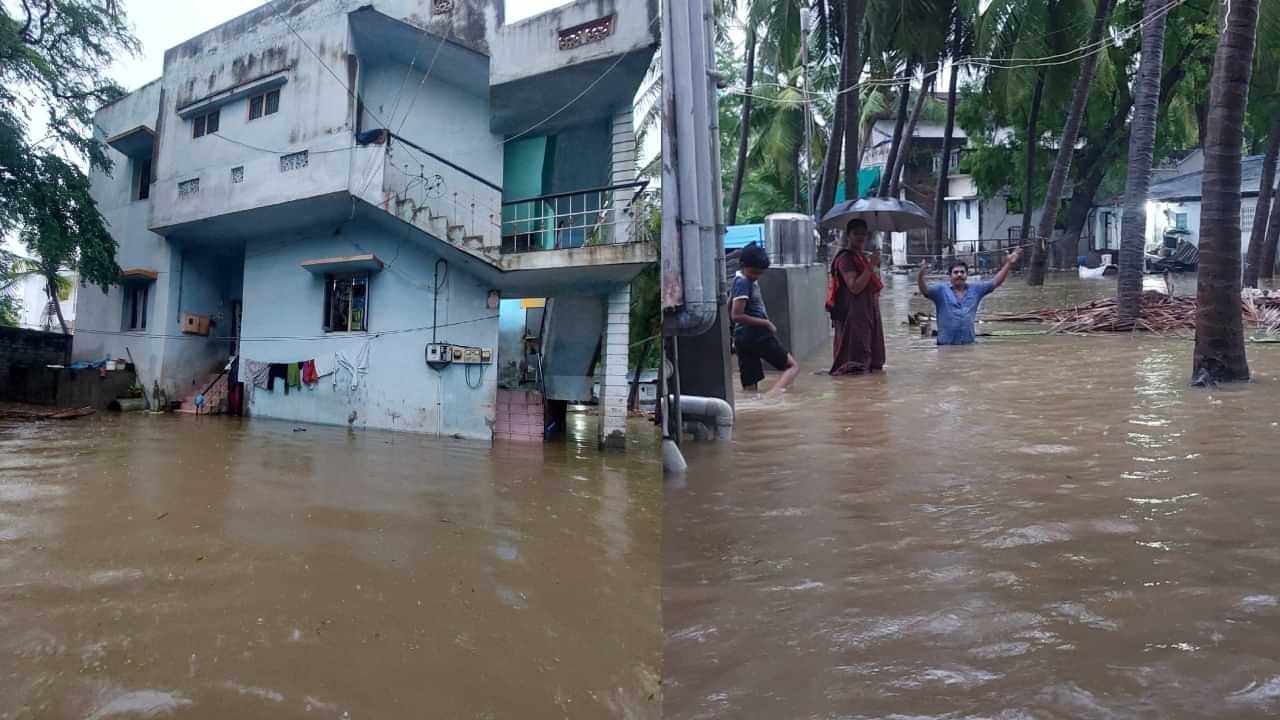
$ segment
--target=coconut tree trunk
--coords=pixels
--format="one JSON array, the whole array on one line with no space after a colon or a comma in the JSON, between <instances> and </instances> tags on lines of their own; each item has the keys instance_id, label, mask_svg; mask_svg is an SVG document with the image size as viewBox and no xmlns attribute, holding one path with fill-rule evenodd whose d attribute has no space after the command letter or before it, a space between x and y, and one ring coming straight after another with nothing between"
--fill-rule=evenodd
<instances>
[{"instance_id":1,"label":"coconut tree trunk","mask_svg":"<svg viewBox=\"0 0 1280 720\"><path fill-rule=\"evenodd\" d=\"M1276 201L1273 194L1263 251L1263 255L1260 262L1259 273L1260 279L1271 280L1274 276L1274 270L1276 262L1277 245L1280 240L1280 202Z\"/></svg>"},{"instance_id":2,"label":"coconut tree trunk","mask_svg":"<svg viewBox=\"0 0 1280 720\"><path fill-rule=\"evenodd\" d=\"M1253 63L1260 0L1222 0L1223 21L1210 83L1210 98L1205 137L1205 163L1202 182L1202 210L1199 235L1200 253L1197 294L1196 334L1192 378L1197 379L1209 378L1218 382L1249 380L1249 371L1245 350L1241 305L1240 206L1241 154L1244 120Z\"/></svg>"},{"instance_id":3,"label":"coconut tree trunk","mask_svg":"<svg viewBox=\"0 0 1280 720\"><path fill-rule=\"evenodd\" d=\"M1269 219L1271 212L1277 157L1280 153L1280 113L1273 118L1268 136L1250 240L1244 272L1243 283L1245 287L1257 288L1261 267L1264 261Z\"/></svg>"},{"instance_id":4,"label":"coconut tree trunk","mask_svg":"<svg viewBox=\"0 0 1280 720\"><path fill-rule=\"evenodd\" d=\"M846 186L846 200L857 198L859 189L858 177L861 163L860 147L865 148L865 142L860 146L860 122L861 118L860 89L844 93L842 98L845 105L844 124L844 174ZM865 0L847 0L844 18L844 35L845 61L850 64L845 69L845 77L849 85L856 87L861 77L865 54L861 44L863 17Z\"/></svg>"},{"instance_id":5,"label":"coconut tree trunk","mask_svg":"<svg viewBox=\"0 0 1280 720\"><path fill-rule=\"evenodd\" d=\"M1146 223L1146 204L1150 187L1162 70L1166 13L1158 13L1143 29L1140 65L1136 81L1133 118L1130 130L1126 186L1121 226L1120 275L1118 283L1119 316L1122 322L1130 326L1139 318L1141 312ZM1150 17L1165 4L1162 0L1144 0L1144 17Z\"/></svg>"},{"instance_id":6,"label":"coconut tree trunk","mask_svg":"<svg viewBox=\"0 0 1280 720\"><path fill-rule=\"evenodd\" d=\"M750 126L756 45L757 40L754 24L748 21L745 84L745 94L743 98L740 124L737 159L726 224L732 225L736 224L739 203L746 166Z\"/></svg>"},{"instance_id":7,"label":"coconut tree trunk","mask_svg":"<svg viewBox=\"0 0 1280 720\"><path fill-rule=\"evenodd\" d=\"M55 274L46 274L46 292L55 308L55 310L63 335L69 334L69 330L63 314L59 297L57 283L57 278Z\"/></svg>"},{"instance_id":8,"label":"coconut tree trunk","mask_svg":"<svg viewBox=\"0 0 1280 720\"><path fill-rule=\"evenodd\" d=\"M829 141L824 160L817 216L822 217L833 206L841 165L841 153L844 146L845 118L847 104L842 93L835 103ZM850 62L847 56L849 50L847 43L842 49L841 67L839 85L840 92L846 94L851 93L848 75ZM847 188L846 194L847 198L853 196Z\"/></svg>"},{"instance_id":9,"label":"coconut tree trunk","mask_svg":"<svg viewBox=\"0 0 1280 720\"><path fill-rule=\"evenodd\" d=\"M909 61L899 90L897 118L889 153L884 165L878 192L879 197L888 196L892 181L892 168L896 165L897 158L908 116L909 106L909 84L913 62Z\"/></svg>"},{"instance_id":10,"label":"coconut tree trunk","mask_svg":"<svg viewBox=\"0 0 1280 720\"><path fill-rule=\"evenodd\" d=\"M962 49L962 18L959 6L952 9L955 14L953 21L950 55L952 65L948 84L947 107L941 153L939 174L935 194L935 201L933 210L934 226L932 231L929 251L930 255L941 255L944 246L947 231L945 199L949 185L950 159L956 111L958 76L961 68L955 63L959 60Z\"/></svg>"},{"instance_id":11,"label":"coconut tree trunk","mask_svg":"<svg viewBox=\"0 0 1280 720\"><path fill-rule=\"evenodd\" d=\"M926 70L917 98L906 127L903 132L898 151L891 173L891 180L889 188L889 196L896 197L899 193L911 147L911 142L921 114L933 84L934 73L937 67L936 63L930 63Z\"/></svg>"},{"instance_id":12,"label":"coconut tree trunk","mask_svg":"<svg viewBox=\"0 0 1280 720\"><path fill-rule=\"evenodd\" d=\"M1038 118L1041 106L1045 81L1045 73L1042 69L1038 74L1029 111L1026 132L1025 164L1024 166L1025 174L1022 195L1022 217L1019 244L1025 244L1031 233L1033 176L1035 172L1036 154L1038 142Z\"/></svg>"},{"instance_id":13,"label":"coconut tree trunk","mask_svg":"<svg viewBox=\"0 0 1280 720\"><path fill-rule=\"evenodd\" d=\"M1089 53L1081 60L1080 73L1076 81L1069 113L1064 128L1053 170L1049 181L1038 227L1036 240L1032 244L1031 260L1028 282L1034 286L1043 285L1048 261L1048 242L1055 226L1064 186L1067 178L1092 84L1098 53ZM1098 0L1093 24L1089 38L1089 46L1096 46L1102 39L1110 16L1111 0Z\"/></svg>"}]
</instances>

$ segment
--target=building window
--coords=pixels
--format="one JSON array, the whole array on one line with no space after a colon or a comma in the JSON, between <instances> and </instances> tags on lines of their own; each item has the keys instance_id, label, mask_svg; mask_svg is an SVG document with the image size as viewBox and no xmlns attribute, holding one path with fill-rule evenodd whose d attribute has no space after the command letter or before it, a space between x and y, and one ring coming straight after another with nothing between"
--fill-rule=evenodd
<instances>
[{"instance_id":1,"label":"building window","mask_svg":"<svg viewBox=\"0 0 1280 720\"><path fill-rule=\"evenodd\" d=\"M324 307L324 332L362 332L368 330L368 273L356 274L326 275Z\"/></svg>"},{"instance_id":2,"label":"building window","mask_svg":"<svg viewBox=\"0 0 1280 720\"><path fill-rule=\"evenodd\" d=\"M1188 230L1188 213L1174 213L1174 225L1177 230Z\"/></svg>"},{"instance_id":3,"label":"building window","mask_svg":"<svg viewBox=\"0 0 1280 720\"><path fill-rule=\"evenodd\" d=\"M1018 227L1012 227L1008 228L1007 235L1009 240L1016 242L1021 239L1021 229Z\"/></svg>"},{"instance_id":4,"label":"building window","mask_svg":"<svg viewBox=\"0 0 1280 720\"><path fill-rule=\"evenodd\" d=\"M140 200L148 199L151 181L151 158L146 158L136 162L137 168L137 185L135 195L135 199Z\"/></svg>"},{"instance_id":5,"label":"building window","mask_svg":"<svg viewBox=\"0 0 1280 720\"><path fill-rule=\"evenodd\" d=\"M949 164L951 168L958 170L960 166L961 158L961 150L956 149L951 151Z\"/></svg>"},{"instance_id":6,"label":"building window","mask_svg":"<svg viewBox=\"0 0 1280 720\"><path fill-rule=\"evenodd\" d=\"M244 181L244 166L236 166L231 169L231 182L234 184L238 184Z\"/></svg>"},{"instance_id":7,"label":"building window","mask_svg":"<svg viewBox=\"0 0 1280 720\"><path fill-rule=\"evenodd\" d=\"M971 220L971 203L974 201L966 200L964 201L965 219L967 220Z\"/></svg>"},{"instance_id":8,"label":"building window","mask_svg":"<svg viewBox=\"0 0 1280 720\"><path fill-rule=\"evenodd\" d=\"M178 194L180 198L192 196L199 193L200 185L199 178L195 178L184 181L178 183Z\"/></svg>"},{"instance_id":9,"label":"building window","mask_svg":"<svg viewBox=\"0 0 1280 720\"><path fill-rule=\"evenodd\" d=\"M252 120L278 112L279 108L279 90L275 89L252 97L249 104L249 119Z\"/></svg>"},{"instance_id":10,"label":"building window","mask_svg":"<svg viewBox=\"0 0 1280 720\"><path fill-rule=\"evenodd\" d=\"M193 138L198 138L208 134L212 134L217 132L219 128L220 110L214 110L203 115L196 116L193 121Z\"/></svg>"},{"instance_id":11,"label":"building window","mask_svg":"<svg viewBox=\"0 0 1280 720\"><path fill-rule=\"evenodd\" d=\"M1016 198L1011 196L1006 196L1005 201L1007 214L1022 214L1022 204L1020 198Z\"/></svg>"},{"instance_id":12,"label":"building window","mask_svg":"<svg viewBox=\"0 0 1280 720\"><path fill-rule=\"evenodd\" d=\"M125 283L124 288L125 297L124 318L124 325L126 330L137 331L146 329L147 323L148 300L150 283Z\"/></svg>"}]
</instances>

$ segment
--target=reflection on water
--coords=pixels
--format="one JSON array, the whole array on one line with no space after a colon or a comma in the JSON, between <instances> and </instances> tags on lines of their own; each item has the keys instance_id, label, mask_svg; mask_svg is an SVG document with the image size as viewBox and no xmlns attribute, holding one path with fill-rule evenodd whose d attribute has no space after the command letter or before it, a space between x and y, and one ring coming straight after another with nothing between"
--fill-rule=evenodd
<instances>
[{"instance_id":1,"label":"reflection on water","mask_svg":"<svg viewBox=\"0 0 1280 720\"><path fill-rule=\"evenodd\" d=\"M1280 347L1249 345L1253 384L1209 390L1188 388L1192 345L1186 340L1140 336L983 338L973 347L940 349L900 323L928 303L911 295L912 278L895 277L882 297L890 363L881 376L837 378L805 374L781 402L742 401L733 443L687 445L689 477L665 492L663 546L665 718L994 718L1264 717L1280 715L1280 527ZM1017 278L987 301L988 311L1069 302L1114 293L1114 283L1055 279L1044 289L1030 289ZM830 350L822 347L807 360L806 369L824 367Z\"/></svg>"},{"instance_id":2,"label":"reflection on water","mask_svg":"<svg viewBox=\"0 0 1280 720\"><path fill-rule=\"evenodd\" d=\"M651 424L634 423L629 453L602 455L594 450L594 420L576 415L580 438L549 446L502 445L488 448L409 435L314 427L300 433L289 423L132 415L36 425L0 424L0 718L232 717L657 718L660 643L658 592L659 472Z\"/></svg>"}]
</instances>

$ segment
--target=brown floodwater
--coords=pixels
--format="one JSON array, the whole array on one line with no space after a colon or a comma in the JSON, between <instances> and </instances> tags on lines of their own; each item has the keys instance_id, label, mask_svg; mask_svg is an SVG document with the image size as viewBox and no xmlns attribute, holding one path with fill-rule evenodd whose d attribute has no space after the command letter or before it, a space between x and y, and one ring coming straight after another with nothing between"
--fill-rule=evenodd
<instances>
[{"instance_id":1,"label":"brown floodwater","mask_svg":"<svg viewBox=\"0 0 1280 720\"><path fill-rule=\"evenodd\" d=\"M573 414L573 437L561 444L484 447L405 434L364 432L270 421L135 415L30 424L0 423L0 719L209 718L657 718L660 710L659 548L661 484L652 424L634 420L627 454L597 452L593 419Z\"/></svg>"},{"instance_id":2,"label":"brown floodwater","mask_svg":"<svg viewBox=\"0 0 1280 720\"><path fill-rule=\"evenodd\" d=\"M689 474L666 481L663 530L664 718L1167 718L1276 717L1280 707L1280 345L1249 344L1252 384L1208 389L1190 388L1191 341L1139 335L983 337L973 347L939 348L903 324L909 311L929 309L927 301L912 296L913 278L894 277L882 297L890 362L883 374L839 379L805 373L780 401L742 400L732 443L685 443ZM1032 291L1017 277L987 301L987 310L1009 310L1114 294L1114 283L1052 277L1048 287ZM830 365L826 346L804 361L806 372ZM1194 280L1182 277L1178 287L1194 293Z\"/></svg>"}]
</instances>

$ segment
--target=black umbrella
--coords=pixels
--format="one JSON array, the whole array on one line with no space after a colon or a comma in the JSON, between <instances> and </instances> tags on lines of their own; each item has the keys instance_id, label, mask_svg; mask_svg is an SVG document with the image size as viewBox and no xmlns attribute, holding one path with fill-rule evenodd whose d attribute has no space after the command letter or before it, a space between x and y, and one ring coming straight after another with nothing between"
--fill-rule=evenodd
<instances>
[{"instance_id":1,"label":"black umbrella","mask_svg":"<svg viewBox=\"0 0 1280 720\"><path fill-rule=\"evenodd\" d=\"M911 201L892 198L877 198L873 197L847 201L837 204L823 216L819 226L824 230L837 229L843 231L851 220L864 219L870 232L902 232L933 227L929 213Z\"/></svg>"}]
</instances>

